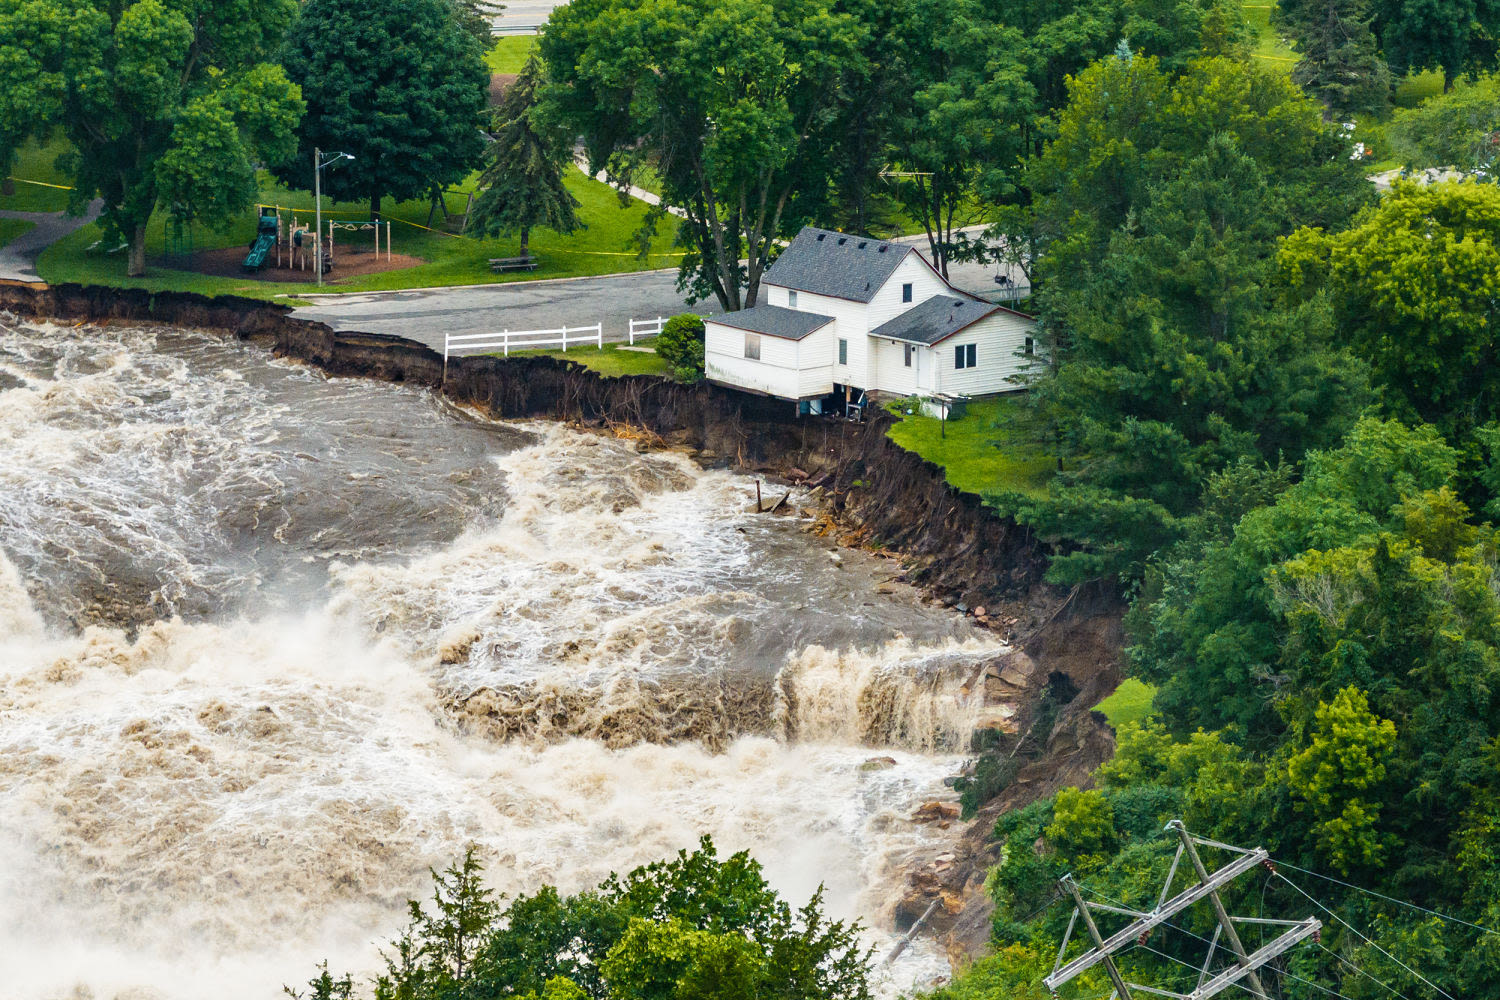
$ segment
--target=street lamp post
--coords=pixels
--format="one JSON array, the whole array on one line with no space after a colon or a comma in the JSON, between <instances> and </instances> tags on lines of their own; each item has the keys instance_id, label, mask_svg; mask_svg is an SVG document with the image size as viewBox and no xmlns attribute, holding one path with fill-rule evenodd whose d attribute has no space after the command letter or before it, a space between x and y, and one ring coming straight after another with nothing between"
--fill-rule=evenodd
<instances>
[{"instance_id":1,"label":"street lamp post","mask_svg":"<svg viewBox=\"0 0 1500 1000\"><path fill-rule=\"evenodd\" d=\"M316 283L320 288L323 284L323 263L324 255L321 219L321 170L343 159L354 160L355 156L345 153L338 153L323 162L321 150L315 147L314 154L315 196L315 238L314 242Z\"/></svg>"}]
</instances>

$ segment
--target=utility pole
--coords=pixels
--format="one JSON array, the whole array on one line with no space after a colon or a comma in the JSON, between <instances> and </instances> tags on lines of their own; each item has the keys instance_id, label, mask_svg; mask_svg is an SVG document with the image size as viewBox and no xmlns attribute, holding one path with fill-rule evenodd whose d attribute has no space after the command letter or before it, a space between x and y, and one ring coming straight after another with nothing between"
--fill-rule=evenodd
<instances>
[{"instance_id":1,"label":"utility pole","mask_svg":"<svg viewBox=\"0 0 1500 1000\"><path fill-rule=\"evenodd\" d=\"M1261 848L1247 849L1193 837L1178 819L1166 827L1177 834L1180 843L1155 908L1147 912L1086 900L1071 874L1060 879L1061 887L1073 897L1076 908L1060 946L1053 972L1042 981L1051 992L1094 966L1103 964L1119 1000L1131 1000L1131 990L1182 1000L1207 1000L1246 979L1249 985L1241 986L1262 1000L1270 1000L1256 971L1307 938L1316 938L1323 925L1315 918L1295 920L1237 917L1229 914L1218 894L1219 889L1260 866L1270 867L1268 852ZM1115 954L1143 943L1152 929L1167 923L1175 915L1204 900L1211 904L1218 924L1202 965L1198 984L1189 994L1126 982L1114 961ZM1235 922L1285 927L1280 936L1248 955L1234 927ZM1215 872L1209 873L1196 850L1199 844L1233 852L1239 856ZM1067 963L1063 962L1073 930L1080 916L1094 946ZM1168 899L1182 855L1187 854L1197 876L1197 884ZM1127 925L1106 938L1100 933L1092 914L1097 911L1134 918ZM1221 935L1226 938L1236 961L1209 977Z\"/></svg>"},{"instance_id":2,"label":"utility pole","mask_svg":"<svg viewBox=\"0 0 1500 1000\"><path fill-rule=\"evenodd\" d=\"M342 152L335 154L325 163L322 159L321 150L315 147L314 152L315 198L315 232L314 247L316 282L320 288L323 284L323 271L324 249L321 219L321 169L344 159L355 160L354 156ZM377 232L377 249L378 247L378 230Z\"/></svg>"},{"instance_id":3,"label":"utility pole","mask_svg":"<svg viewBox=\"0 0 1500 1000\"><path fill-rule=\"evenodd\" d=\"M320 288L323 283L322 254L321 195L321 151L315 146L314 153L315 195L315 227L314 250L316 283Z\"/></svg>"},{"instance_id":4,"label":"utility pole","mask_svg":"<svg viewBox=\"0 0 1500 1000\"><path fill-rule=\"evenodd\" d=\"M1236 957L1237 962L1244 970L1251 992L1263 1000L1270 1000L1257 973L1249 966L1246 952L1230 917L1222 902L1216 889L1209 889L1208 896L1223 933ZM1192 838L1181 821L1174 818L1166 827L1175 830L1201 884L1209 883L1209 876Z\"/></svg>"}]
</instances>

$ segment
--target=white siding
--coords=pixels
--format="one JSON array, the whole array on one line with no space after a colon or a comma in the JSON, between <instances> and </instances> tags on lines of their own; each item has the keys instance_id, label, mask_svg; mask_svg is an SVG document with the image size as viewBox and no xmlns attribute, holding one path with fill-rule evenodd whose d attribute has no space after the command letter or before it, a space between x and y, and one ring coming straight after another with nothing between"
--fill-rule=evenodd
<instances>
[{"instance_id":1,"label":"white siding","mask_svg":"<svg viewBox=\"0 0 1500 1000\"><path fill-rule=\"evenodd\" d=\"M924 348L912 347L913 358L911 367L905 366L905 356L908 345L899 342L869 337L871 350L875 358L876 381L872 388L884 393L896 396L909 396L918 393L917 374L918 357Z\"/></svg>"},{"instance_id":2,"label":"white siding","mask_svg":"<svg viewBox=\"0 0 1500 1000\"><path fill-rule=\"evenodd\" d=\"M830 367L825 360L821 368L802 362L802 347L809 341L828 336L826 329L816 332L801 342L760 334L760 360L744 358L746 331L718 324L710 320L706 323L705 368L707 377L719 382L788 399L825 394L831 391ZM826 384L817 384L821 376Z\"/></svg>"},{"instance_id":3,"label":"white siding","mask_svg":"<svg viewBox=\"0 0 1500 1000\"><path fill-rule=\"evenodd\" d=\"M833 317L836 323L814 335L830 334L822 343L826 345L828 359L823 363L833 366L832 382L864 389L872 387L868 341L867 306L862 303L799 291L797 310ZM837 365L837 341L840 337L848 340L848 365ZM786 290L772 285L774 304L785 304ZM812 363L812 355L804 355L805 363Z\"/></svg>"},{"instance_id":4,"label":"white siding","mask_svg":"<svg viewBox=\"0 0 1500 1000\"><path fill-rule=\"evenodd\" d=\"M937 380L931 391L952 395L983 395L1019 390L1020 386L1007 379L1027 368L1027 360L1023 355L1025 337L1034 334L1035 322L1006 312L999 312L973 325L929 349L934 357ZM955 346L976 344L976 367L961 369L955 368Z\"/></svg>"},{"instance_id":5,"label":"white siding","mask_svg":"<svg viewBox=\"0 0 1500 1000\"><path fill-rule=\"evenodd\" d=\"M801 340L797 345L800 371L798 398L804 398L831 394L834 381L834 363L836 347L834 339L834 324L830 324Z\"/></svg>"},{"instance_id":6,"label":"white siding","mask_svg":"<svg viewBox=\"0 0 1500 1000\"><path fill-rule=\"evenodd\" d=\"M872 330L907 311L924 301L938 294L956 295L927 264L914 249L907 254L902 263L877 293L868 307L867 318L869 325L866 330ZM908 283L913 285L912 302L903 302L903 285Z\"/></svg>"}]
</instances>

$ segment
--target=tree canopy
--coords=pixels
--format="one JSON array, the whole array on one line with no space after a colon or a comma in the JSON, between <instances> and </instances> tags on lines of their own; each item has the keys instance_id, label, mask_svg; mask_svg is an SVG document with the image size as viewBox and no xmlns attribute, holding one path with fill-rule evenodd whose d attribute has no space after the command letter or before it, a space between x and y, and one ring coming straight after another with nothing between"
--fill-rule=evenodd
<instances>
[{"instance_id":1,"label":"tree canopy","mask_svg":"<svg viewBox=\"0 0 1500 1000\"><path fill-rule=\"evenodd\" d=\"M356 158L324 172L323 189L338 200L369 199L373 215L379 215L381 198L412 199L461 180L477 166L484 145L480 133L487 101L489 76L480 42L464 27L451 0L305 0L280 55L288 76L301 87L309 108L299 130L296 156L276 170L285 183L311 190L313 149L353 154Z\"/></svg>"},{"instance_id":2,"label":"tree canopy","mask_svg":"<svg viewBox=\"0 0 1500 1000\"><path fill-rule=\"evenodd\" d=\"M779 237L809 217L809 208L797 200L799 192L821 197L827 187L827 152L836 145L846 98L843 80L861 71L862 41L868 29L840 6L805 0L686 0L670 4L634 0L579 0L557 10L541 43L564 120L583 137L591 166L628 183L651 157L665 203L685 213L676 237L688 251L682 267L682 284L696 300L713 296L726 311L753 305Z\"/></svg>"},{"instance_id":3,"label":"tree canopy","mask_svg":"<svg viewBox=\"0 0 1500 1000\"><path fill-rule=\"evenodd\" d=\"M483 885L483 867L474 848L442 873L435 872L432 903L409 902L410 923L385 953L387 971L376 982L376 1000L736 1000L751 996L774 1000L870 1000L870 955L859 946L858 927L826 918L821 889L804 905L794 910L767 885L758 863L742 852L722 859L706 836L695 850L609 878L595 890L565 897L549 886L501 905ZM315 1000L351 994L350 979L332 977L324 964L310 983Z\"/></svg>"},{"instance_id":4,"label":"tree canopy","mask_svg":"<svg viewBox=\"0 0 1500 1000\"><path fill-rule=\"evenodd\" d=\"M281 159L292 151L291 138L304 109L301 93L279 68L268 61L296 10L295 0L138 0L126 3L80 0L3 0L0 4L0 38L16 42L0 49L0 157L9 158L22 137L59 127L75 151L68 166L75 179L72 207L79 210L96 196L104 201L103 225L107 234L129 242L129 274L145 273L145 227L157 205L220 224L254 204L256 161Z\"/></svg>"}]
</instances>

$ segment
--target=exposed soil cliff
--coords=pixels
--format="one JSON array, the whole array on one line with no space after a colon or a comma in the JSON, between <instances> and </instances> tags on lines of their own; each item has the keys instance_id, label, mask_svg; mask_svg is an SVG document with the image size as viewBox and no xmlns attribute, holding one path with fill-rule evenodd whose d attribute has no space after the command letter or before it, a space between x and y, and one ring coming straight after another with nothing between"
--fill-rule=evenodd
<instances>
[{"instance_id":1,"label":"exposed soil cliff","mask_svg":"<svg viewBox=\"0 0 1500 1000\"><path fill-rule=\"evenodd\" d=\"M938 900L927 929L943 934L956 961L979 952L988 939L989 911L981 884L997 848L988 837L998 814L1069 785L1082 785L1113 749L1113 736L1100 718L1088 710L1119 682L1121 605L1105 587L1061 592L1041 581L1050 550L1029 531L948 485L941 469L889 441L886 432L892 418L879 412L863 423L796 417L791 404L702 385L685 386L661 377L603 378L579 365L549 358L456 358L448 361L419 343L397 337L334 331L324 324L291 318L289 309L256 300L64 285L51 287L0 282L0 310L60 322L154 322L212 330L267 343L280 355L304 361L335 375L360 376L433 387L455 402L499 418L542 417L639 429L670 446L691 449L704 464L726 464L787 480L816 484L842 538L901 553L908 580L943 601L987 610L986 621L1012 637L1017 649L974 678L997 711L993 725L1023 732L1042 690L1060 673L1078 694L1058 715L1043 752L961 836L951 852L914 867L898 917L909 924Z\"/></svg>"}]
</instances>

